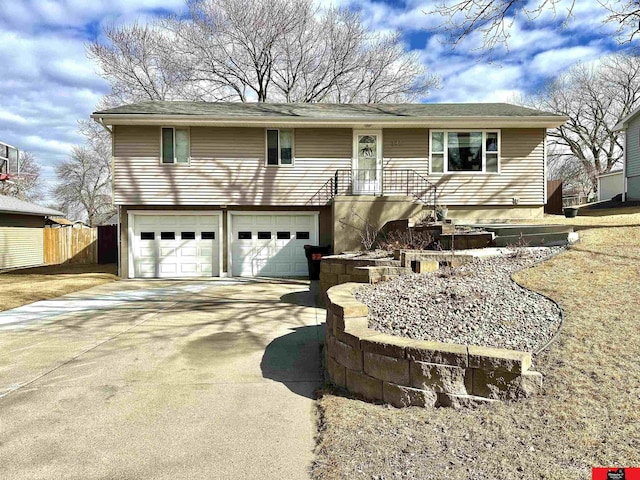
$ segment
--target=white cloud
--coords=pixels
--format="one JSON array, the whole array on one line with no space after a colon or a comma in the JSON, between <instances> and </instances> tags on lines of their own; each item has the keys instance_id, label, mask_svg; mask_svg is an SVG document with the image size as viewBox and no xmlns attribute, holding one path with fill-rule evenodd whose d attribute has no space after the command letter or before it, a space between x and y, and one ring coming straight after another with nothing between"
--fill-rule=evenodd
<instances>
[{"instance_id":1,"label":"white cloud","mask_svg":"<svg viewBox=\"0 0 640 480\"><path fill-rule=\"evenodd\" d=\"M554 76L568 68L579 61L591 61L601 56L603 52L600 48L591 46L578 46L574 47L553 49L538 54L534 56L529 65L529 70L532 75L548 77Z\"/></svg>"},{"instance_id":2,"label":"white cloud","mask_svg":"<svg viewBox=\"0 0 640 480\"><path fill-rule=\"evenodd\" d=\"M493 64L482 64L465 62L461 57L447 66L442 75L443 89L434 93L430 101L447 102L494 102L505 101L507 96L515 96L526 88L526 81L523 80L525 71L525 67L516 65L500 66Z\"/></svg>"},{"instance_id":3,"label":"white cloud","mask_svg":"<svg viewBox=\"0 0 640 480\"><path fill-rule=\"evenodd\" d=\"M86 57L85 44L98 34L102 24L121 19L147 18L156 9L179 11L184 8L184 0L121 0L99 1L75 0L2 0L3 12L11 12L0 17L0 61L5 67L5 73L0 79L0 139L21 149L32 151L43 168L42 176L47 189L55 184L54 166L69 155L72 146L83 141L77 131L77 120L87 118L100 99L108 90L108 83L97 75L95 65Z\"/></svg>"}]
</instances>

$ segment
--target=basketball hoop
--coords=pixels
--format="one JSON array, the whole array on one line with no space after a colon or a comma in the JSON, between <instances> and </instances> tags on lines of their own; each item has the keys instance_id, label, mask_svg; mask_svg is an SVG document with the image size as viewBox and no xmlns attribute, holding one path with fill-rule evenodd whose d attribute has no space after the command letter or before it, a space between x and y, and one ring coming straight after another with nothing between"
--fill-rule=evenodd
<instances>
[{"instance_id":1,"label":"basketball hoop","mask_svg":"<svg viewBox=\"0 0 640 480\"><path fill-rule=\"evenodd\" d=\"M14 183L9 179L20 175L20 157L18 149L10 145L0 142L0 182Z\"/></svg>"}]
</instances>

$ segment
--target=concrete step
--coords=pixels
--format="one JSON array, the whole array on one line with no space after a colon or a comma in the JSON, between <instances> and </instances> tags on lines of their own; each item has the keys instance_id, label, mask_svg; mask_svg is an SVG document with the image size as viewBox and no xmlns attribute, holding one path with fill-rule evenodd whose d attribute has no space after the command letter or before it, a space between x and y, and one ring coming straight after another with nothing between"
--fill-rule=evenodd
<instances>
[{"instance_id":1,"label":"concrete step","mask_svg":"<svg viewBox=\"0 0 640 480\"><path fill-rule=\"evenodd\" d=\"M498 236L518 236L521 234L525 235L536 234L559 233L567 233L573 231L573 227L565 225L520 225L498 224L489 224L485 225L476 225L482 229L493 232Z\"/></svg>"},{"instance_id":2,"label":"concrete step","mask_svg":"<svg viewBox=\"0 0 640 480\"><path fill-rule=\"evenodd\" d=\"M508 235L502 235L495 238L494 243L495 247L520 246L548 246L565 245L575 243L578 239L578 234L574 232L549 232L545 233Z\"/></svg>"}]
</instances>

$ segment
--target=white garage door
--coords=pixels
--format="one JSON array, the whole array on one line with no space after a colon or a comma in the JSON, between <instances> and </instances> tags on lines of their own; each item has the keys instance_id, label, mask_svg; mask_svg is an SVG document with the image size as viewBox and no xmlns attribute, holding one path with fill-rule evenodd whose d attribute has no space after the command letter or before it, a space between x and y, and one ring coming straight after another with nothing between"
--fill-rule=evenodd
<instances>
[{"instance_id":1,"label":"white garage door","mask_svg":"<svg viewBox=\"0 0 640 480\"><path fill-rule=\"evenodd\" d=\"M194 277L219 276L219 215L148 215L134 215L133 222L132 256L134 276L150 278L167 277Z\"/></svg>"},{"instance_id":2,"label":"white garage door","mask_svg":"<svg viewBox=\"0 0 640 480\"><path fill-rule=\"evenodd\" d=\"M307 244L318 244L318 215L300 214L269 214L262 215L232 214L232 239L231 243L232 261L232 276L270 276L275 277L304 276L308 275L308 268L303 246Z\"/></svg>"}]
</instances>

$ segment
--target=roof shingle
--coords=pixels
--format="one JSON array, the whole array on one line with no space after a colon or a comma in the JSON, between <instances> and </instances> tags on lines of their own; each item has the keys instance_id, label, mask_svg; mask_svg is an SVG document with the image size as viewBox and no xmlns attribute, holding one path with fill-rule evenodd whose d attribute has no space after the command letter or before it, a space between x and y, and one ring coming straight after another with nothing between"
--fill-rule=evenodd
<instances>
[{"instance_id":1,"label":"roof shingle","mask_svg":"<svg viewBox=\"0 0 640 480\"><path fill-rule=\"evenodd\" d=\"M211 102L159 101L144 102L124 105L109 109L94 112L94 115L128 115L189 115L222 118L277 117L285 119L306 119L310 120L327 118L346 119L357 117L378 120L396 118L465 117L561 117L556 114L505 103L435 103L413 104L340 104L318 103L286 103L282 104L270 103Z\"/></svg>"},{"instance_id":2,"label":"roof shingle","mask_svg":"<svg viewBox=\"0 0 640 480\"><path fill-rule=\"evenodd\" d=\"M0 195L0 213L22 214L27 215L50 216L65 216L62 212L56 210L41 206L12 197Z\"/></svg>"}]
</instances>

